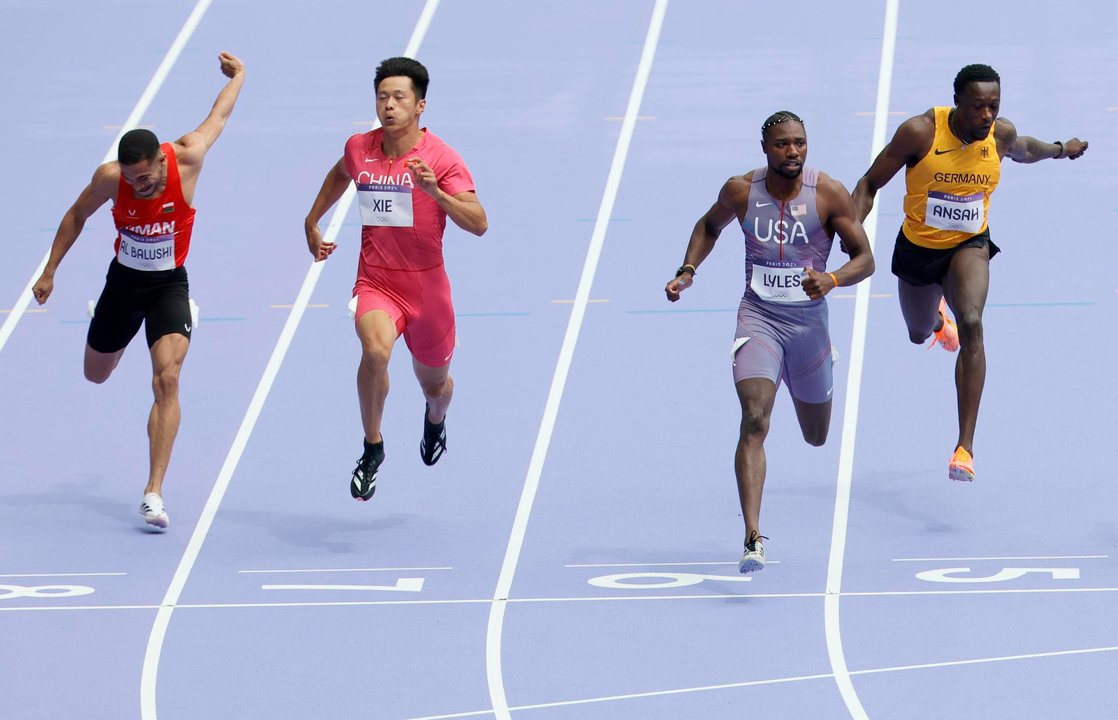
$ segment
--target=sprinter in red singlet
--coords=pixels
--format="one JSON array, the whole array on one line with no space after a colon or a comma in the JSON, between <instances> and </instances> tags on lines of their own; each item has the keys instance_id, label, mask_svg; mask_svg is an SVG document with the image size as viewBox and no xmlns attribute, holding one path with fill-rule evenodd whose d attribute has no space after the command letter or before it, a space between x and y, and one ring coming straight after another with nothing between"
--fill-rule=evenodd
<instances>
[{"instance_id":1,"label":"sprinter in red singlet","mask_svg":"<svg viewBox=\"0 0 1118 720\"><path fill-rule=\"evenodd\" d=\"M96 305L88 333L84 362L84 377L99 385L107 380L119 362L127 345L143 323L152 360L154 402L148 422L150 462L148 481L140 511L147 524L164 529L169 525L162 497L162 486L180 421L178 382L193 328L185 262L188 253L195 211L191 205L205 154L219 137L232 111L244 81L244 64L231 54L219 54L220 70L230 79L218 96L210 113L198 128L172 143L160 143L151 131L139 129L126 132L119 141L118 160L101 165L59 225L45 270L32 289L38 304L44 304L52 293L57 268L78 237L87 219L108 200L113 202L113 217L118 233L103 292Z\"/></svg>"},{"instance_id":2,"label":"sprinter in red singlet","mask_svg":"<svg viewBox=\"0 0 1118 720\"><path fill-rule=\"evenodd\" d=\"M362 220L361 252L353 295L357 301L355 323L363 351L356 378L364 435L364 450L351 477L351 497L364 502L374 495L377 472L385 457L381 423L388 386L388 363L395 340L402 334L413 357L413 368L427 402L420 452L423 463L433 465L446 449L445 417L454 385L448 369L455 347L455 322L449 282L443 265L442 240L448 215L460 228L480 237L488 229L486 214L476 195L472 178L459 154L420 124L429 78L426 68L414 59L400 57L383 60L375 72L376 112L382 128L350 137L342 157L328 173L304 223L308 248L317 262L331 255L336 244L324 242L318 223L349 187L355 182Z\"/></svg>"}]
</instances>

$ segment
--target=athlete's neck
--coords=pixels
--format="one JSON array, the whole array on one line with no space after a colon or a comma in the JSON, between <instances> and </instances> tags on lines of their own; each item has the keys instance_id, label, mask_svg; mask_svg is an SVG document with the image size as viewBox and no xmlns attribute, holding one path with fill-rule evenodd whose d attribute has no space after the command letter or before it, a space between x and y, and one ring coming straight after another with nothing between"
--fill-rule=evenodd
<instances>
[{"instance_id":1,"label":"athlete's neck","mask_svg":"<svg viewBox=\"0 0 1118 720\"><path fill-rule=\"evenodd\" d=\"M414 148L423 137L424 130L417 125L399 130L393 130L385 129L382 138L382 150L388 158L399 158Z\"/></svg>"},{"instance_id":2,"label":"athlete's neck","mask_svg":"<svg viewBox=\"0 0 1118 720\"><path fill-rule=\"evenodd\" d=\"M795 198L799 193L802 187L802 171L797 174L795 178L789 178L774 171L770 167L770 171L765 175L765 188L768 193L774 200L781 201L786 201Z\"/></svg>"}]
</instances>

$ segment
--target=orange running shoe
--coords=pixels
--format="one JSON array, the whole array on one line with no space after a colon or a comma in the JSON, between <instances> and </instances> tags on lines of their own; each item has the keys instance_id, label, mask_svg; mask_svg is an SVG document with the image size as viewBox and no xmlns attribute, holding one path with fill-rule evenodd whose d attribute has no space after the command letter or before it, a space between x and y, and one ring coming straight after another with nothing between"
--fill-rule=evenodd
<instances>
[{"instance_id":1,"label":"orange running shoe","mask_svg":"<svg viewBox=\"0 0 1118 720\"><path fill-rule=\"evenodd\" d=\"M956 450L949 464L949 478L954 481L973 482L975 478L975 473L973 459L972 455L960 445Z\"/></svg>"},{"instance_id":2,"label":"orange running shoe","mask_svg":"<svg viewBox=\"0 0 1118 720\"><path fill-rule=\"evenodd\" d=\"M945 300L942 297L939 307L939 313L943 321L940 329L935 331L933 341L929 344L928 349L930 349L938 343L948 352L956 352L960 348L956 323L947 316L947 308Z\"/></svg>"}]
</instances>

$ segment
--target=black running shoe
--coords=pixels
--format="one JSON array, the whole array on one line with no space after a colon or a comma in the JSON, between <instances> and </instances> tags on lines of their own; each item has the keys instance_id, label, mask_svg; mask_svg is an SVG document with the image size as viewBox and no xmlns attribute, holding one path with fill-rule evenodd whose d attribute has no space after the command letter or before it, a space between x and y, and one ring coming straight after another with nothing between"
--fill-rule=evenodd
<instances>
[{"instance_id":1,"label":"black running shoe","mask_svg":"<svg viewBox=\"0 0 1118 720\"><path fill-rule=\"evenodd\" d=\"M431 423L428 418L429 405L426 405L424 413L424 426L423 435L420 446L421 458L425 465L430 466L434 465L446 450L446 438L445 419L437 424Z\"/></svg>"},{"instance_id":2,"label":"black running shoe","mask_svg":"<svg viewBox=\"0 0 1118 720\"><path fill-rule=\"evenodd\" d=\"M367 501L375 494L377 472L384 459L383 449L380 453L374 454L366 452L357 462L356 467L353 472L350 487L352 497L359 501Z\"/></svg>"}]
</instances>

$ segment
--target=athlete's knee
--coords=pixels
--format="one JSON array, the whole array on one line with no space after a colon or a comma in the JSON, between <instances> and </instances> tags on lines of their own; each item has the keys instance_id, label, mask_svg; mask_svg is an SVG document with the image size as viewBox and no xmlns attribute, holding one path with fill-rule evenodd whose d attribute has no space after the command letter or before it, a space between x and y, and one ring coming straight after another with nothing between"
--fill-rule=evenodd
<instances>
[{"instance_id":1,"label":"athlete's knee","mask_svg":"<svg viewBox=\"0 0 1118 720\"><path fill-rule=\"evenodd\" d=\"M909 327L909 339L914 344L921 345L932 335L932 330L920 331L922 330L914 330Z\"/></svg>"},{"instance_id":2,"label":"athlete's knee","mask_svg":"<svg viewBox=\"0 0 1118 720\"><path fill-rule=\"evenodd\" d=\"M825 426L805 427L801 428L804 439L809 445L816 447L821 447L826 443L829 427Z\"/></svg>"},{"instance_id":3,"label":"athlete's knee","mask_svg":"<svg viewBox=\"0 0 1118 720\"><path fill-rule=\"evenodd\" d=\"M767 435L769 428L769 415L761 409L747 406L743 409L740 430L740 437L742 441L750 441L763 440Z\"/></svg>"},{"instance_id":4,"label":"athlete's knee","mask_svg":"<svg viewBox=\"0 0 1118 720\"><path fill-rule=\"evenodd\" d=\"M84 376L86 380L95 384L103 384L110 376L112 372L112 368L104 369L87 366L84 367Z\"/></svg>"},{"instance_id":5,"label":"athlete's knee","mask_svg":"<svg viewBox=\"0 0 1118 720\"><path fill-rule=\"evenodd\" d=\"M367 342L363 344L361 364L363 369L374 374L382 374L387 372L388 367L391 354L391 346L375 342Z\"/></svg>"},{"instance_id":6,"label":"athlete's knee","mask_svg":"<svg viewBox=\"0 0 1118 720\"><path fill-rule=\"evenodd\" d=\"M956 316L956 322L961 346L969 346L980 344L983 339L983 323L981 313L977 311L966 311Z\"/></svg>"},{"instance_id":7,"label":"athlete's knee","mask_svg":"<svg viewBox=\"0 0 1118 720\"><path fill-rule=\"evenodd\" d=\"M426 398L438 401L447 398L452 393L452 382L448 376L446 379L434 382L428 381L420 381L421 389Z\"/></svg>"},{"instance_id":8,"label":"athlete's knee","mask_svg":"<svg viewBox=\"0 0 1118 720\"><path fill-rule=\"evenodd\" d=\"M153 392L157 402L163 402L177 398L179 389L179 368L175 366L162 369L154 374L153 379Z\"/></svg>"}]
</instances>

